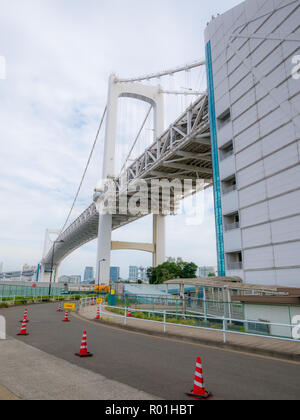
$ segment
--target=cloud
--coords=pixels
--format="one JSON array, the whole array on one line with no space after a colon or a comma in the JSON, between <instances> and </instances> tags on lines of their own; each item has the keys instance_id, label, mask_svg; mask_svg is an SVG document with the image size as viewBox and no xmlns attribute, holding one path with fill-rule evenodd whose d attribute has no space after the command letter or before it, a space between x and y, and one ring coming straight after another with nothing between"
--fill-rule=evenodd
<instances>
[{"instance_id":1,"label":"cloud","mask_svg":"<svg viewBox=\"0 0 300 420\"><path fill-rule=\"evenodd\" d=\"M0 55L6 57L7 71L7 80L0 80L0 137L1 141L0 164L0 261L4 260L6 270L18 269L24 262L36 264L41 258L45 228L59 228L63 225L77 188L106 102L108 76L112 70L123 76L133 76L172 67L204 57L203 33L206 23L212 15L238 3L233 0L226 5L220 0L207 4L194 0L154 0L150 2L145 0L86 0L46 0L8 1L0 0ZM214 217L210 214L198 231L182 226L179 237L176 227L181 220L174 218L168 222L168 253L189 257L199 263L213 264L215 260ZM101 173L103 149L103 132L92 164L84 184L77 213L91 202L92 191ZM95 243L91 243L69 257L62 266L61 272L73 274L82 273L85 265L91 265L95 258ZM115 237L138 237L143 241L151 239L151 217L115 233ZM137 253L113 253L113 264L120 265L124 274L129 262L135 265L147 265L151 259L148 255Z\"/></svg>"}]
</instances>

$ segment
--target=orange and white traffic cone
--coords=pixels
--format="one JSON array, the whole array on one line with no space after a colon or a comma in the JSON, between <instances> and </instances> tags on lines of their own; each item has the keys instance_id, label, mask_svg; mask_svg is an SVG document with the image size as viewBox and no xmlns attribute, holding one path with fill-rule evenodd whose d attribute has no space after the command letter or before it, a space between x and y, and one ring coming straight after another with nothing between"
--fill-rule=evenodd
<instances>
[{"instance_id":1,"label":"orange and white traffic cone","mask_svg":"<svg viewBox=\"0 0 300 420\"><path fill-rule=\"evenodd\" d=\"M76 356L82 358L92 357L93 355L94 354L89 353L87 349L87 333L88 332L84 331L81 344L80 351L79 353L75 353Z\"/></svg>"},{"instance_id":2,"label":"orange and white traffic cone","mask_svg":"<svg viewBox=\"0 0 300 420\"><path fill-rule=\"evenodd\" d=\"M96 317L95 319L97 320L100 320L100 308L98 305Z\"/></svg>"},{"instance_id":3,"label":"orange and white traffic cone","mask_svg":"<svg viewBox=\"0 0 300 420\"><path fill-rule=\"evenodd\" d=\"M26 322L27 321L23 320L22 326L19 334L16 335L21 336L28 336L29 334L27 332L26 326Z\"/></svg>"},{"instance_id":4,"label":"orange and white traffic cone","mask_svg":"<svg viewBox=\"0 0 300 420\"><path fill-rule=\"evenodd\" d=\"M131 306L129 306L128 309L128 317L132 317L131 308Z\"/></svg>"},{"instance_id":5,"label":"orange and white traffic cone","mask_svg":"<svg viewBox=\"0 0 300 420\"><path fill-rule=\"evenodd\" d=\"M70 322L69 318L69 314L67 309L65 312L65 317L63 321L64 322Z\"/></svg>"},{"instance_id":6,"label":"orange and white traffic cone","mask_svg":"<svg viewBox=\"0 0 300 420\"><path fill-rule=\"evenodd\" d=\"M91 306L95 306L95 299L93 297L92 300Z\"/></svg>"},{"instance_id":7,"label":"orange and white traffic cone","mask_svg":"<svg viewBox=\"0 0 300 420\"><path fill-rule=\"evenodd\" d=\"M189 397L199 400L205 400L210 398L214 395L206 391L203 377L202 362L200 357L197 358L195 374L194 385L193 391L190 393L185 394Z\"/></svg>"},{"instance_id":8,"label":"orange and white traffic cone","mask_svg":"<svg viewBox=\"0 0 300 420\"><path fill-rule=\"evenodd\" d=\"M62 311L62 305L59 303L58 307L57 312L61 313Z\"/></svg>"},{"instance_id":9,"label":"orange and white traffic cone","mask_svg":"<svg viewBox=\"0 0 300 420\"><path fill-rule=\"evenodd\" d=\"M23 323L25 321L27 324L29 322L28 317L28 311L29 310L25 309L24 316L23 315L23 320L19 322Z\"/></svg>"}]
</instances>

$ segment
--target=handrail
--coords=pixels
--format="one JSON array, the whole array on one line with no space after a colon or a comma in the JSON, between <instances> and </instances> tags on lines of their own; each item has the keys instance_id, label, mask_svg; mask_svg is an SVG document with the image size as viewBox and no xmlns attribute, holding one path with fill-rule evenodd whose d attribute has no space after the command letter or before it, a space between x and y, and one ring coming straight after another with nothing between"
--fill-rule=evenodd
<instances>
[{"instance_id":1,"label":"handrail","mask_svg":"<svg viewBox=\"0 0 300 420\"><path fill-rule=\"evenodd\" d=\"M227 334L235 334L247 336L251 336L272 339L295 342L300 344L300 339L291 338L271 335L257 334L246 332L230 330L227 324L237 323L245 325L252 324L272 326L287 328L291 330L295 329L295 324L288 324L250 320L243 320L230 317L220 317L208 315L193 315L169 312L165 310L157 310L139 309L131 308L131 313L140 312L157 315L159 314L164 316L164 321L161 321L146 319L133 318L134 320L159 324L162 324L164 328L165 333L167 325L177 326L210 331L217 331L223 333L224 343L226 343ZM218 321L222 322L223 328L212 328L201 326L195 326L183 324L172 323L168 322L167 317L168 315L174 317L198 319L202 320L206 322L209 320ZM127 313L128 309L127 307L114 306L99 304L101 314L105 308L107 308L124 311L125 315L122 315L110 313L109 315L113 317L119 317L124 319L124 323L126 326L128 317ZM93 298L83 298L80 301L79 307L88 306L93 302Z\"/></svg>"}]
</instances>

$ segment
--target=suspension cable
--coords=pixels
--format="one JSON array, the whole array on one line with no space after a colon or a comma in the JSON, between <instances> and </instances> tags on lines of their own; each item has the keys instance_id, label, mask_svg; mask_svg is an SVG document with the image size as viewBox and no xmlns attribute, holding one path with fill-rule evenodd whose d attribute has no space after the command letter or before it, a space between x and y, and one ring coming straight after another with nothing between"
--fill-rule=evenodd
<instances>
[{"instance_id":1,"label":"suspension cable","mask_svg":"<svg viewBox=\"0 0 300 420\"><path fill-rule=\"evenodd\" d=\"M165 76L170 75L184 71L185 71L198 67L206 65L206 61L199 61L201 62L197 62L180 67L173 69L164 71L159 73L151 74L144 76L136 78L126 79L118 79L117 81L118 83L139 82L146 80L149 80L162 77Z\"/></svg>"},{"instance_id":2,"label":"suspension cable","mask_svg":"<svg viewBox=\"0 0 300 420\"><path fill-rule=\"evenodd\" d=\"M139 138L144 128L150 114L153 107L151 104L150 107L148 111L140 129L136 138L124 163L121 170L120 174L122 174L123 170L124 170L129 159Z\"/></svg>"},{"instance_id":3,"label":"suspension cable","mask_svg":"<svg viewBox=\"0 0 300 420\"><path fill-rule=\"evenodd\" d=\"M80 183L77 192L70 210L67 218L64 224L60 234L63 232L69 221L71 215L74 209L76 203L83 184L88 168L90 164L93 153L102 127L107 110L107 106L106 106L102 116L102 118L99 126L97 132L91 151Z\"/></svg>"}]
</instances>

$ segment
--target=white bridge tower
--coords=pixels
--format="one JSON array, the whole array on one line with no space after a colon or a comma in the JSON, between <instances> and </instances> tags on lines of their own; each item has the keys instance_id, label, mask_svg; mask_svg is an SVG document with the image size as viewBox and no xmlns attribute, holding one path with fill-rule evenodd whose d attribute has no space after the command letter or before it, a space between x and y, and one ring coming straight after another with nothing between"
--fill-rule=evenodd
<instances>
[{"instance_id":1,"label":"white bridge tower","mask_svg":"<svg viewBox=\"0 0 300 420\"><path fill-rule=\"evenodd\" d=\"M160 86L150 86L139 83L123 82L118 81L115 75L111 75L109 82L109 88L107 106L107 116L105 140L104 160L102 178L104 180L115 178L115 166L116 144L118 109L118 99L122 97L132 98L146 102L152 105L154 112L154 128L155 138L159 137L164 132L164 100L162 90ZM110 267L112 243L112 214L100 215L99 216L98 243L96 269L96 283L103 285L109 284L110 280ZM157 266L165 261L165 216L159 215L153 215L153 265ZM134 249L133 244L127 243L127 247L123 245L123 249Z\"/></svg>"}]
</instances>

